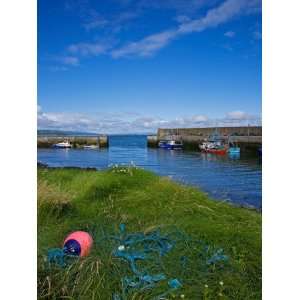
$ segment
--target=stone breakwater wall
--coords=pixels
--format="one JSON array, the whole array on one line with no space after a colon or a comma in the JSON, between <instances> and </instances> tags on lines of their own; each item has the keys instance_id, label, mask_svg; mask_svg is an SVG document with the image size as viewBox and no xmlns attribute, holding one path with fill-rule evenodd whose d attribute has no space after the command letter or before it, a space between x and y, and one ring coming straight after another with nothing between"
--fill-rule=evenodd
<instances>
[{"instance_id":1,"label":"stone breakwater wall","mask_svg":"<svg viewBox=\"0 0 300 300\"><path fill-rule=\"evenodd\" d=\"M108 137L105 135L101 135L97 136L38 136L37 139L37 147L40 148L49 148L54 144L65 141L69 141L73 148L80 148L84 146L85 145L96 145L100 148L105 147L103 148L108 147Z\"/></svg>"},{"instance_id":2,"label":"stone breakwater wall","mask_svg":"<svg viewBox=\"0 0 300 300\"><path fill-rule=\"evenodd\" d=\"M181 140L184 144L184 149L198 149L198 144L206 140L209 136L215 132L216 128L215 127L211 128L179 128L165 129L159 128L157 134L156 139L153 137L148 137L148 145L150 144L153 146L158 144L158 141L166 139L173 139ZM232 143L234 142L244 150L257 150L262 144L262 126L245 126L243 127L217 127L217 132L226 140L230 135Z\"/></svg>"}]
</instances>

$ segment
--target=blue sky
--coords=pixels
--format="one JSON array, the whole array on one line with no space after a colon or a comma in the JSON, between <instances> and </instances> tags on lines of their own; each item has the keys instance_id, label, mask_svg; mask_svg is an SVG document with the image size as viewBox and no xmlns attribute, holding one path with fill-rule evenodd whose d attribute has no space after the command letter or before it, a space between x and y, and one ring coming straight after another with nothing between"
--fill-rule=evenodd
<instances>
[{"instance_id":1,"label":"blue sky","mask_svg":"<svg viewBox=\"0 0 300 300\"><path fill-rule=\"evenodd\" d=\"M104 133L153 132L159 127L203 127L210 126L258 124L261 112L261 0L255 0L103 0L99 1L87 0L38 0L38 128L90 131Z\"/></svg>"}]
</instances>

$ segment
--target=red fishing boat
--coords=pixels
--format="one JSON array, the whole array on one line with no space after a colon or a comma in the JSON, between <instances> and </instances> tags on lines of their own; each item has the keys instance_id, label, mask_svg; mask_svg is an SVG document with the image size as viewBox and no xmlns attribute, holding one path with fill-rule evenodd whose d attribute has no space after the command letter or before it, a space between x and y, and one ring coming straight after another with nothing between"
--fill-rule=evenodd
<instances>
[{"instance_id":1,"label":"red fishing boat","mask_svg":"<svg viewBox=\"0 0 300 300\"><path fill-rule=\"evenodd\" d=\"M221 155L225 155L227 152L228 148L225 144L224 139L218 134L217 130L210 136L209 136L208 140L200 144L199 147L200 151L207 153L209 153Z\"/></svg>"},{"instance_id":2,"label":"red fishing boat","mask_svg":"<svg viewBox=\"0 0 300 300\"><path fill-rule=\"evenodd\" d=\"M212 149L214 148L205 150L206 153L209 153L221 155L225 155L227 152L227 148L223 148L217 149L218 148Z\"/></svg>"}]
</instances>

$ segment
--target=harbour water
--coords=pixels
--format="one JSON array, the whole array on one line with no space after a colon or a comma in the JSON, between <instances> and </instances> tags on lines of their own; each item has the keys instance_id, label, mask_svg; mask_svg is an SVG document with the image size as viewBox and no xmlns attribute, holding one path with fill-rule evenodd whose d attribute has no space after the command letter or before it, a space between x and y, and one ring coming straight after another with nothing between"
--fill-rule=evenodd
<instances>
[{"instance_id":1,"label":"harbour water","mask_svg":"<svg viewBox=\"0 0 300 300\"><path fill-rule=\"evenodd\" d=\"M262 171L260 159L256 156L251 156L241 153L241 156L220 156L212 154L207 154L196 151L192 152L177 150L169 151L171 150L147 148L147 141L146 136L135 135L109 136L109 148L95 150L95 149L86 150L82 149L38 149L38 161L45 163L52 167L74 166L79 167L95 167L102 170L112 164L130 164L131 162L140 167L153 171L158 174L163 176L167 176L176 181L189 185L195 186L206 192L213 198L217 200L233 202L238 205L261 208L262 190Z\"/></svg>"}]
</instances>

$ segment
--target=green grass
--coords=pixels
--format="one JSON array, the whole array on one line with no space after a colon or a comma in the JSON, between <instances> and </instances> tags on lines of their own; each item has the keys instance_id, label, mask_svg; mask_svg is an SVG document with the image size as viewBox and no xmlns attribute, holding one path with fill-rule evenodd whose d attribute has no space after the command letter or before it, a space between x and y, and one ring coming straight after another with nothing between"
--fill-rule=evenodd
<instances>
[{"instance_id":1,"label":"green grass","mask_svg":"<svg viewBox=\"0 0 300 300\"><path fill-rule=\"evenodd\" d=\"M108 170L104 171L90 171L74 169L56 169L38 168L38 299L112 299L112 294L121 290L121 277L130 274L127 264L111 255L111 249L98 241L98 232L102 228L109 232L116 232L120 223L125 223L129 232L146 231L159 227L167 231L170 226L175 226L193 238L203 240L214 247L222 248L230 258L226 266L212 268L209 273L201 273L199 265L199 256L196 247L173 249L166 257L164 263L166 275L182 280L183 286L177 293L166 299L181 299L181 294L186 299L261 299L261 214L255 211L236 207L209 199L207 195L194 188L183 186L147 171L131 168L124 172ZM46 261L47 249L60 247L67 234L76 230L85 230L91 232L95 241L91 254L86 258L78 260L66 268L50 267ZM166 289L163 282L157 289L129 294L128 299L150 299ZM176 261L183 254L189 254L190 260L186 268L181 268Z\"/></svg>"}]
</instances>

